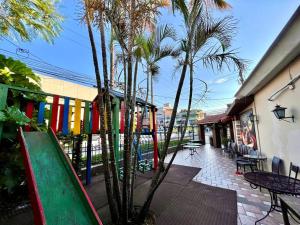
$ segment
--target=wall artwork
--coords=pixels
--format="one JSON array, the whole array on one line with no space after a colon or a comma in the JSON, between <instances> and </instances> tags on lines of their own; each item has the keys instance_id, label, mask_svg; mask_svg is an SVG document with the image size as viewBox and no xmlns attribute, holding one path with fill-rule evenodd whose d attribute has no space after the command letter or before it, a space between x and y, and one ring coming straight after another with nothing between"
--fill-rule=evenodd
<instances>
[{"instance_id":1,"label":"wall artwork","mask_svg":"<svg viewBox=\"0 0 300 225\"><path fill-rule=\"evenodd\" d=\"M255 126L254 121L252 122L249 117L253 112L253 110L251 109L241 114L240 118L241 128L241 134L242 142L243 144L255 149L257 149L257 142L255 130Z\"/></svg>"}]
</instances>

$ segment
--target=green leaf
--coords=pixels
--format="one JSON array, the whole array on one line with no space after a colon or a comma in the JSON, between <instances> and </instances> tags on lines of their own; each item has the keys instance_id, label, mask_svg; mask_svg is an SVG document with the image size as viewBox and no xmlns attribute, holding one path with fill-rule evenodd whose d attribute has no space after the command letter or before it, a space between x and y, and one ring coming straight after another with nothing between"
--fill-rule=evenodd
<instances>
[{"instance_id":1,"label":"green leaf","mask_svg":"<svg viewBox=\"0 0 300 225\"><path fill-rule=\"evenodd\" d=\"M17 124L19 125L23 125L27 124L31 121L25 114L25 113L20 111L17 107L13 106L6 108L6 115L8 118L8 120L13 121Z\"/></svg>"},{"instance_id":2,"label":"green leaf","mask_svg":"<svg viewBox=\"0 0 300 225\"><path fill-rule=\"evenodd\" d=\"M6 118L5 112L1 111L0 112L0 121L2 122L7 121L7 116Z\"/></svg>"}]
</instances>

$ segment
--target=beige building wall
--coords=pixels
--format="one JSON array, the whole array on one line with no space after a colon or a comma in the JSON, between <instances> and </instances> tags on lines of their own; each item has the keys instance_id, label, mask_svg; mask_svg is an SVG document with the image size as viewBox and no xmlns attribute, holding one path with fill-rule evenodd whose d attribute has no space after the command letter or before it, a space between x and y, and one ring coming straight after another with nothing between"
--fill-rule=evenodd
<instances>
[{"instance_id":1,"label":"beige building wall","mask_svg":"<svg viewBox=\"0 0 300 225\"><path fill-rule=\"evenodd\" d=\"M96 96L97 94L97 89L92 87L89 87L74 83L54 78L42 75L39 75L41 79L41 86L43 91L48 93L55 94L62 96L64 96L81 99L82 100L92 101Z\"/></svg>"},{"instance_id":2,"label":"beige building wall","mask_svg":"<svg viewBox=\"0 0 300 225\"><path fill-rule=\"evenodd\" d=\"M300 80L296 81L294 90L287 89L271 102L267 99L271 97L271 95L287 84L290 80L289 69L292 77L300 74L300 57L292 63L291 63L289 67L280 72L272 81L268 83L265 87L255 94L254 101L254 112L257 116L258 122L256 128L256 133L261 149L262 153L268 157L268 162L266 163L268 170L271 170L271 161L273 156L278 156L283 160L285 173L287 174L289 169L289 163L292 162L300 166ZM271 111L274 109L276 104L280 105L287 108L286 112L286 116L295 115L295 123L291 122L279 121Z\"/></svg>"}]
</instances>

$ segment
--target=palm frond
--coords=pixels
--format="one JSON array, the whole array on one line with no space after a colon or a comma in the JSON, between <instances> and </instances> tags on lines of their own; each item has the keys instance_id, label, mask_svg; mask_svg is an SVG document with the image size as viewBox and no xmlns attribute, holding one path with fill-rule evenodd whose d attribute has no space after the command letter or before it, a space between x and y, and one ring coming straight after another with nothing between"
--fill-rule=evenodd
<instances>
[{"instance_id":1,"label":"palm frond","mask_svg":"<svg viewBox=\"0 0 300 225\"><path fill-rule=\"evenodd\" d=\"M162 25L158 27L157 28L155 32L155 41L161 43L164 39L169 38L173 39L171 40L176 40L176 30L171 26L167 24L166 25Z\"/></svg>"},{"instance_id":2,"label":"palm frond","mask_svg":"<svg viewBox=\"0 0 300 225\"><path fill-rule=\"evenodd\" d=\"M235 71L236 69L239 73L239 79L242 83L244 79L243 75L246 70L247 66L247 60L241 59L237 57L237 53L233 50L225 51L226 52L222 51L220 53L220 49L217 49L202 57L201 60L203 63L204 67L209 67L214 70L215 68L220 71L222 70L225 65L230 72L233 65Z\"/></svg>"},{"instance_id":3,"label":"palm frond","mask_svg":"<svg viewBox=\"0 0 300 225\"><path fill-rule=\"evenodd\" d=\"M174 14L175 10L178 10L183 16L185 23L188 24L189 18L189 11L187 6L185 0L172 0L172 6L173 12Z\"/></svg>"},{"instance_id":4,"label":"palm frond","mask_svg":"<svg viewBox=\"0 0 300 225\"><path fill-rule=\"evenodd\" d=\"M173 48L172 46L166 45L164 46L163 46L160 48L158 48L155 54L155 56L153 60L153 62L156 62L166 57L172 56Z\"/></svg>"},{"instance_id":5,"label":"palm frond","mask_svg":"<svg viewBox=\"0 0 300 225\"><path fill-rule=\"evenodd\" d=\"M195 37L192 44L193 44L192 48L194 52L197 52L202 48L209 42L214 40L218 42L221 46L223 51L224 51L230 47L232 39L235 33L234 31L236 26L236 21L231 17L229 16L217 21L207 22L203 22L199 23L196 30L197 30Z\"/></svg>"},{"instance_id":6,"label":"palm frond","mask_svg":"<svg viewBox=\"0 0 300 225\"><path fill-rule=\"evenodd\" d=\"M224 0L205 0L204 2L210 7L214 7L220 9L227 9L231 8L231 5Z\"/></svg>"},{"instance_id":7,"label":"palm frond","mask_svg":"<svg viewBox=\"0 0 300 225\"><path fill-rule=\"evenodd\" d=\"M149 68L151 76L153 76L153 77L159 74L159 69L161 68L157 65L159 64L153 63L152 62L149 66Z\"/></svg>"}]
</instances>

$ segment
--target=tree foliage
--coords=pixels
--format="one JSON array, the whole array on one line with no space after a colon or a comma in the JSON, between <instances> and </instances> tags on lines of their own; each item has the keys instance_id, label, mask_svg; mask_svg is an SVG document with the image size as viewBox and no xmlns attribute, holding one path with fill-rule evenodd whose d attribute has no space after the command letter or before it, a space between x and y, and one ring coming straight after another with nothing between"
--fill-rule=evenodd
<instances>
[{"instance_id":1,"label":"tree foliage","mask_svg":"<svg viewBox=\"0 0 300 225\"><path fill-rule=\"evenodd\" d=\"M214 19L211 8L226 9L231 7L225 0L172 0L172 9L177 12L183 17L183 37L176 41L176 33L170 25L156 26L157 18L160 14L160 7L169 6L169 1L123 0L114 1L106 0L84 0L85 11L84 18L88 28L99 94L98 99L100 110L104 111L104 103L107 110L113 104L107 94L113 86L108 86L108 77L112 78L116 75L112 74L119 68L107 70L110 61L110 67L118 65L123 73L125 113L126 124L124 134L123 169L123 179L120 183L120 177L116 174L114 154L107 155L108 147L110 152L114 151L112 142L113 136L111 129L111 116L107 112L108 129L101 127L100 132L103 155L105 182L112 222L116 224L143 224L148 213L154 195L167 174L183 139L191 107L193 91L194 67L199 64L206 68L222 70L225 65L230 69L236 68L241 76L245 68L245 62L238 57L236 52L231 49L231 42L235 29L235 21L229 17ZM134 188L136 165L136 151L135 147L139 145L139 131L134 132L133 127L136 104L136 97L137 79L144 75L147 80L147 90L145 99L148 103L149 83L149 78L159 74L160 60L170 56L177 58L181 71L166 139L161 154L159 162L159 167L155 173L144 204L137 210L133 209ZM183 133L169 164L165 167L164 162L170 142L171 137L180 100L180 96L187 73L189 73L189 97L186 124L184 124ZM103 74L100 74L97 52L92 27L99 30L101 39L100 49L102 54ZM106 52L119 50L116 58L118 63L114 63L112 58L114 54ZM110 39L110 47L106 49L106 43L105 39L107 35L113 35ZM138 65L146 68L143 73L138 71ZM164 43L166 38L170 38L170 42ZM142 110L142 121L145 110ZM109 29L104 29L105 24ZM116 47L112 48L113 42ZM104 116L100 115L102 121ZM133 139L137 140L134 144Z\"/></svg>"},{"instance_id":2,"label":"tree foliage","mask_svg":"<svg viewBox=\"0 0 300 225\"><path fill-rule=\"evenodd\" d=\"M47 0L5 0L1 1L0 10L0 35L4 36L8 36L14 38L18 37L25 41L30 41L37 36L40 37L48 42L52 42L55 37L57 37L61 29L60 24L63 18L57 13L56 9L57 1Z\"/></svg>"},{"instance_id":3,"label":"tree foliage","mask_svg":"<svg viewBox=\"0 0 300 225\"><path fill-rule=\"evenodd\" d=\"M12 196L19 197L14 195L16 191L20 189L20 187L25 188L22 184L25 178L21 155L20 154L20 147L16 138L18 127L25 125L31 122L31 125L36 127L33 121L26 116L24 112L24 103L29 100L35 100L40 101L45 100L44 96L9 89L7 104L4 110L0 111L0 122L3 122L3 132L0 147L0 195L5 196L8 198L12 198ZM41 91L40 84L40 78L28 67L23 63L17 60L11 58L7 58L3 55L0 55L0 83L12 86L14 86L36 91ZM22 192L21 194L26 195Z\"/></svg>"}]
</instances>

